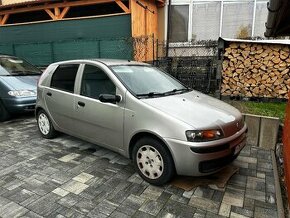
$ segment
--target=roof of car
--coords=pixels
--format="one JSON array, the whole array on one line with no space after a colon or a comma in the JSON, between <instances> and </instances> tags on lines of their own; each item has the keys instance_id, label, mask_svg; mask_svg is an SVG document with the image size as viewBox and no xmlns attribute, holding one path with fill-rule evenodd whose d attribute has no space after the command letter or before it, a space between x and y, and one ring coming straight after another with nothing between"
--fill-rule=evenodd
<instances>
[{"instance_id":1,"label":"roof of car","mask_svg":"<svg viewBox=\"0 0 290 218\"><path fill-rule=\"evenodd\" d=\"M88 61L99 62L104 64L108 66L121 65L150 65L142 62L133 61L129 60L115 59L80 59L78 60L71 60L59 62L54 63L52 63L57 65L62 64L78 62Z\"/></svg>"}]
</instances>

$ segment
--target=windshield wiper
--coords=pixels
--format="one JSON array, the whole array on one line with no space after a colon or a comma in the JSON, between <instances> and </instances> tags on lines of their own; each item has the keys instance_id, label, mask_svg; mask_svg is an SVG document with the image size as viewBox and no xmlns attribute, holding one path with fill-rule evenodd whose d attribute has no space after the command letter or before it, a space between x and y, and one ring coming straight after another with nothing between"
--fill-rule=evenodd
<instances>
[{"instance_id":1,"label":"windshield wiper","mask_svg":"<svg viewBox=\"0 0 290 218\"><path fill-rule=\"evenodd\" d=\"M150 93L138 94L137 93L137 97L151 97L160 96L164 96L165 94L164 93L154 92L148 92Z\"/></svg>"},{"instance_id":2,"label":"windshield wiper","mask_svg":"<svg viewBox=\"0 0 290 218\"><path fill-rule=\"evenodd\" d=\"M176 89L171 90L166 92L161 93L165 95L171 94L174 94L179 92L182 93L187 91L191 91L192 89L187 87L186 88Z\"/></svg>"}]
</instances>

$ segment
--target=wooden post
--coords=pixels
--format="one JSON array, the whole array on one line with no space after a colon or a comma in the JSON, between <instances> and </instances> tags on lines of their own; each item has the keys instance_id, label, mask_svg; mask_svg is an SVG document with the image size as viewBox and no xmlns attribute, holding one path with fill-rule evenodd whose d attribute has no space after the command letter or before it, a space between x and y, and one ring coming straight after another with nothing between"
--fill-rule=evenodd
<instances>
[{"instance_id":1,"label":"wooden post","mask_svg":"<svg viewBox=\"0 0 290 218\"><path fill-rule=\"evenodd\" d=\"M46 13L54 20L56 20L55 14L49 9L45 9Z\"/></svg>"},{"instance_id":2,"label":"wooden post","mask_svg":"<svg viewBox=\"0 0 290 218\"><path fill-rule=\"evenodd\" d=\"M118 5L124 12L129 13L130 11L130 9L125 6L121 0L115 0L115 1Z\"/></svg>"},{"instance_id":3,"label":"wooden post","mask_svg":"<svg viewBox=\"0 0 290 218\"><path fill-rule=\"evenodd\" d=\"M0 25L5 25L9 17L9 14L5 14L4 16L0 16Z\"/></svg>"},{"instance_id":4,"label":"wooden post","mask_svg":"<svg viewBox=\"0 0 290 218\"><path fill-rule=\"evenodd\" d=\"M68 12L70 8L71 7L65 7L62 11L59 17L59 19L63 19L66 15Z\"/></svg>"},{"instance_id":5,"label":"wooden post","mask_svg":"<svg viewBox=\"0 0 290 218\"><path fill-rule=\"evenodd\" d=\"M60 9L57 7L54 8L55 18L56 20L60 19Z\"/></svg>"}]
</instances>

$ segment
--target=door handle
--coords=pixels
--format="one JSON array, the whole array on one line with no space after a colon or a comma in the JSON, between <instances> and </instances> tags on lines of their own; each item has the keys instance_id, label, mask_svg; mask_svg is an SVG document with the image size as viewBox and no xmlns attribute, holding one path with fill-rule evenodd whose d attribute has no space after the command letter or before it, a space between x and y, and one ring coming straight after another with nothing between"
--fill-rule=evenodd
<instances>
[{"instance_id":1,"label":"door handle","mask_svg":"<svg viewBox=\"0 0 290 218\"><path fill-rule=\"evenodd\" d=\"M47 94L48 96L52 96L52 93L48 92Z\"/></svg>"},{"instance_id":2,"label":"door handle","mask_svg":"<svg viewBox=\"0 0 290 218\"><path fill-rule=\"evenodd\" d=\"M83 107L85 106L85 103L84 102L80 102L79 100L78 105L78 106Z\"/></svg>"}]
</instances>

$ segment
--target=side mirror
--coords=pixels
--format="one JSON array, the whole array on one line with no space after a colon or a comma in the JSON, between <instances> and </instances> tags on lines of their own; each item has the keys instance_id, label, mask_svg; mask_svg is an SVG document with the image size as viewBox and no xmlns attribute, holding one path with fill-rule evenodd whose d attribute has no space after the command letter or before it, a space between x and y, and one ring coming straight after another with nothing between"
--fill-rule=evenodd
<instances>
[{"instance_id":1,"label":"side mirror","mask_svg":"<svg viewBox=\"0 0 290 218\"><path fill-rule=\"evenodd\" d=\"M100 96L99 94L99 99L101 102L108 103L114 103L114 104L121 101L121 96L117 95L107 94L101 94Z\"/></svg>"}]
</instances>

